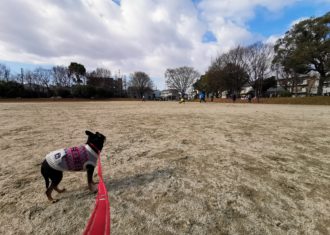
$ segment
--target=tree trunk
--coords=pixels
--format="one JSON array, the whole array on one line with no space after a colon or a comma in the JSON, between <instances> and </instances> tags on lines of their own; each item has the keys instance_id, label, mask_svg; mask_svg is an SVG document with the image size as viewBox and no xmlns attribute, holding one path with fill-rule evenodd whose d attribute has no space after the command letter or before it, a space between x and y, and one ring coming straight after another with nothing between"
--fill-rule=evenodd
<instances>
[{"instance_id":1,"label":"tree trunk","mask_svg":"<svg viewBox=\"0 0 330 235\"><path fill-rule=\"evenodd\" d=\"M256 95L257 101L259 104L259 99L261 95L262 91L262 80L260 78L257 80L256 89Z\"/></svg>"},{"instance_id":2,"label":"tree trunk","mask_svg":"<svg viewBox=\"0 0 330 235\"><path fill-rule=\"evenodd\" d=\"M320 74L319 84L317 90L317 94L318 96L322 95L323 88L325 79L326 79L325 73L321 73L323 74Z\"/></svg>"}]
</instances>

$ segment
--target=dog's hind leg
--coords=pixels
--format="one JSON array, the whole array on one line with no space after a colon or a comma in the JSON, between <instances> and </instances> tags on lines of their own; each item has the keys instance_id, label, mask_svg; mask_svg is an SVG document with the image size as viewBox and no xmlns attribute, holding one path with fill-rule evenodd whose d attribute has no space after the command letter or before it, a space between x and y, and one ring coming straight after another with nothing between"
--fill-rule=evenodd
<instances>
[{"instance_id":1,"label":"dog's hind leg","mask_svg":"<svg viewBox=\"0 0 330 235\"><path fill-rule=\"evenodd\" d=\"M48 164L46 160L43 161L41 168L41 173L45 180L46 186L46 191L45 193L49 201L53 202L53 203L57 201L53 199L51 195L54 188L53 181L54 177L53 175L55 171L55 170L51 168ZM50 180L48 179L51 179L51 185L48 184L50 184Z\"/></svg>"},{"instance_id":2,"label":"dog's hind leg","mask_svg":"<svg viewBox=\"0 0 330 235\"><path fill-rule=\"evenodd\" d=\"M46 195L49 201L53 203L57 202L58 200L53 199L51 195L54 188L53 184L51 184L46 191Z\"/></svg>"},{"instance_id":3,"label":"dog's hind leg","mask_svg":"<svg viewBox=\"0 0 330 235\"><path fill-rule=\"evenodd\" d=\"M54 203L58 201L58 199L53 199L51 195L53 190L54 190L60 193L63 192L64 192L65 189L58 189L58 186L61 181L63 177L63 172L61 171L53 170L51 174L49 176L52 182L51 183L51 184L46 191L46 194L49 200Z\"/></svg>"},{"instance_id":4,"label":"dog's hind leg","mask_svg":"<svg viewBox=\"0 0 330 235\"><path fill-rule=\"evenodd\" d=\"M41 173L45 180L46 190L49 186L49 178L48 173L50 168L47 162L45 161L47 160L44 160L41 166Z\"/></svg>"}]
</instances>

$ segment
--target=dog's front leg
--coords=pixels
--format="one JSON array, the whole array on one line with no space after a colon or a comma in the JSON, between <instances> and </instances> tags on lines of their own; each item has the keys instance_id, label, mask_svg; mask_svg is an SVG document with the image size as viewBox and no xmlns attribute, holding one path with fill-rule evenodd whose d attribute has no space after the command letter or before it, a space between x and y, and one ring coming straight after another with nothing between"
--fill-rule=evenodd
<instances>
[{"instance_id":1,"label":"dog's front leg","mask_svg":"<svg viewBox=\"0 0 330 235\"><path fill-rule=\"evenodd\" d=\"M97 187L95 183L93 181L94 166L90 165L88 165L86 166L87 172L87 178L89 190L93 192L97 192Z\"/></svg>"}]
</instances>

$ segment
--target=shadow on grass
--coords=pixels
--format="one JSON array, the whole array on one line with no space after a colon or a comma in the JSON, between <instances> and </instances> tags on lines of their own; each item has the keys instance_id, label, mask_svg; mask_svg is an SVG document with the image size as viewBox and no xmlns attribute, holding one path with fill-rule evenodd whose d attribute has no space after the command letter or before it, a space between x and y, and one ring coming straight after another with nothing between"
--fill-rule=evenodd
<instances>
[{"instance_id":1,"label":"shadow on grass","mask_svg":"<svg viewBox=\"0 0 330 235\"><path fill-rule=\"evenodd\" d=\"M53 195L55 199L59 199L59 201L63 200L63 201L68 199L71 200L85 200L91 197L95 197L97 193L89 191L86 186L85 190L84 188L82 188L76 189L64 192L65 193L59 194L54 192Z\"/></svg>"},{"instance_id":2,"label":"shadow on grass","mask_svg":"<svg viewBox=\"0 0 330 235\"><path fill-rule=\"evenodd\" d=\"M169 168L165 168L167 169L158 169L148 173L138 174L130 176L125 177L120 179L108 180L105 181L106 186L109 192L110 191L115 191L126 188L133 187L138 187L152 182L159 179L164 179L168 178L173 175L174 170Z\"/></svg>"}]
</instances>

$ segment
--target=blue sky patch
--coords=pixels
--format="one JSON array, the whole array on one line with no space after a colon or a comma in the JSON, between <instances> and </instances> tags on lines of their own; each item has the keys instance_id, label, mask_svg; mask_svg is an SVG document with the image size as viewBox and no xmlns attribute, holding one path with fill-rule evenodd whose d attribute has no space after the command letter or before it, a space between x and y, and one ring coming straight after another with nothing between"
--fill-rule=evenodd
<instances>
[{"instance_id":1,"label":"blue sky patch","mask_svg":"<svg viewBox=\"0 0 330 235\"><path fill-rule=\"evenodd\" d=\"M0 64L3 64L10 68L10 73L12 74L16 74L21 73L21 68L23 68L23 72L30 71L32 71L39 67L41 67L45 69L50 69L54 66L53 65L47 64L38 64L26 63L14 62L2 60L0 60Z\"/></svg>"},{"instance_id":2,"label":"blue sky patch","mask_svg":"<svg viewBox=\"0 0 330 235\"><path fill-rule=\"evenodd\" d=\"M289 7L284 8L279 12L274 13L261 6L257 6L255 9L255 17L251 20L246 23L249 30L253 33L257 33L263 35L264 37L268 37L272 35L283 35L286 31L290 29L290 24L296 20L300 19L304 17L309 18L314 16L317 17L324 15L330 7L330 3L323 3L322 7L311 2L301 1L300 4L296 4Z\"/></svg>"},{"instance_id":3,"label":"blue sky patch","mask_svg":"<svg viewBox=\"0 0 330 235\"><path fill-rule=\"evenodd\" d=\"M200 0L192 0L192 2L196 5L200 4L198 3L202 1Z\"/></svg>"},{"instance_id":4,"label":"blue sky patch","mask_svg":"<svg viewBox=\"0 0 330 235\"><path fill-rule=\"evenodd\" d=\"M205 32L202 38L202 42L205 43L217 42L217 38L215 36L212 31L208 31L206 32Z\"/></svg>"},{"instance_id":5,"label":"blue sky patch","mask_svg":"<svg viewBox=\"0 0 330 235\"><path fill-rule=\"evenodd\" d=\"M112 0L113 2L120 6L121 2L121 0Z\"/></svg>"}]
</instances>

